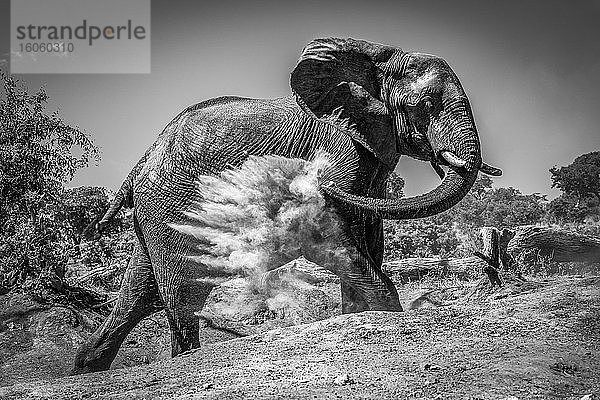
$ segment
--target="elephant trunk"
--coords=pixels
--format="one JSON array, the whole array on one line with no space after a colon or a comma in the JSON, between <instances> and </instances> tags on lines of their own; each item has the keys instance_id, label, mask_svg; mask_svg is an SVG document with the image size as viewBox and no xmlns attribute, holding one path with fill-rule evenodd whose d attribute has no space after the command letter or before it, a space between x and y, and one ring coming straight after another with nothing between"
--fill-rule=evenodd
<instances>
[{"instance_id":1,"label":"elephant trunk","mask_svg":"<svg viewBox=\"0 0 600 400\"><path fill-rule=\"evenodd\" d=\"M348 193L330 185L324 185L322 190L333 199L368 214L372 214L382 218L400 220L404 219L425 218L447 210L456 204L469 192L475 181L482 164L478 135L469 112L465 117L452 121L452 117L441 118L438 128L450 130L450 135L438 135L439 141L434 137L429 138L434 154L441 163L449 166L449 170L439 186L427 193L413 197L396 199L382 199L359 196Z\"/></svg>"},{"instance_id":2,"label":"elephant trunk","mask_svg":"<svg viewBox=\"0 0 600 400\"><path fill-rule=\"evenodd\" d=\"M387 219L409 219L429 217L449 209L461 200L468 192L477 178L477 169L469 171L451 166L444 179L438 187L427 193L409 198L391 199L382 199L358 196L343 191L333 186L325 186L321 189L334 199L353 207L360 211L378 216Z\"/></svg>"}]
</instances>

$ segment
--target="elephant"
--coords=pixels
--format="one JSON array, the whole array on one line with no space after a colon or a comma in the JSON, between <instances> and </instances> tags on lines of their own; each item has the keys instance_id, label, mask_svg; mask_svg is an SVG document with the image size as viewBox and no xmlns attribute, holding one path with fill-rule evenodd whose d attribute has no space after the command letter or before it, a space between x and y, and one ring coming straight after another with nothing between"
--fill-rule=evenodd
<instances>
[{"instance_id":1,"label":"elephant","mask_svg":"<svg viewBox=\"0 0 600 400\"><path fill-rule=\"evenodd\" d=\"M382 219L407 219L427 217L447 210L463 198L471 188L479 172L499 176L500 170L482 162L480 143L469 100L458 78L446 61L439 57L356 39L325 38L312 40L304 49L290 77L291 96L272 99L255 99L229 96L212 99L190 106L172 120L129 173L104 216L94 227L99 233L122 206L133 208L134 227L137 239L112 313L78 350L73 369L74 374L108 369L125 337L140 320L161 309L165 310L171 331L172 357L199 346L199 322L195 312L201 310L212 286L204 279L210 272L190 263L186 257L194 248L190 237L170 228L170 224L185 223L184 213L194 195L196 178L201 175L215 176L228 169L240 166L248 157L269 155L311 160L317 152L325 152L331 156L331 164L320 189L343 222L344 246L351 250L350 267L337 272L341 280L342 313L351 313L372 310L402 311L396 288L381 269L384 242ZM442 178L439 186L424 194L406 198L386 198L386 181L402 154L430 163Z\"/></svg>"}]
</instances>

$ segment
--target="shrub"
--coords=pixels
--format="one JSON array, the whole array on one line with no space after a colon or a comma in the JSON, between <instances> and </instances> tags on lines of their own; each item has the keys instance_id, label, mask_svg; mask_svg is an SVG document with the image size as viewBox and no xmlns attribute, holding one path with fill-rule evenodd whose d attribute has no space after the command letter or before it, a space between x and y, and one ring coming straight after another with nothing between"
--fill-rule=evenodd
<instances>
[{"instance_id":1,"label":"shrub","mask_svg":"<svg viewBox=\"0 0 600 400\"><path fill-rule=\"evenodd\" d=\"M64 274L66 263L73 249L73 226L65 219L64 184L70 181L77 170L88 165L89 160L98 159L98 151L89 135L63 122L56 113L48 114L46 110L48 97L43 89L32 95L13 78L5 74L0 74L4 84L5 97L0 101L0 284L6 289L29 279L31 284L43 283L59 289Z\"/></svg>"}]
</instances>

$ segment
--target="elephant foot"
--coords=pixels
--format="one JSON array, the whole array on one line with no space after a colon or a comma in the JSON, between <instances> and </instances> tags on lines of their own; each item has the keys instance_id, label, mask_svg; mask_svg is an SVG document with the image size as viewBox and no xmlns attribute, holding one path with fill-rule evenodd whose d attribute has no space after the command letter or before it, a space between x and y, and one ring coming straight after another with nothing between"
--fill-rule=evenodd
<instances>
[{"instance_id":1,"label":"elephant foot","mask_svg":"<svg viewBox=\"0 0 600 400\"><path fill-rule=\"evenodd\" d=\"M348 302L346 303L342 303L342 314L357 313L365 311L385 311L400 312L404 311L402 307L399 303L395 304L369 305L365 303Z\"/></svg>"},{"instance_id":2,"label":"elephant foot","mask_svg":"<svg viewBox=\"0 0 600 400\"><path fill-rule=\"evenodd\" d=\"M85 343L78 351L75 357L74 364L69 374L70 375L75 375L108 370L117 352L111 349L106 349L102 353L99 349Z\"/></svg>"},{"instance_id":3,"label":"elephant foot","mask_svg":"<svg viewBox=\"0 0 600 400\"><path fill-rule=\"evenodd\" d=\"M342 302L342 314L357 313L365 311L387 311L402 312L403 310L397 296L392 293L389 297L381 298L374 298L369 301L365 300L361 294L349 285L342 282L341 286Z\"/></svg>"}]
</instances>

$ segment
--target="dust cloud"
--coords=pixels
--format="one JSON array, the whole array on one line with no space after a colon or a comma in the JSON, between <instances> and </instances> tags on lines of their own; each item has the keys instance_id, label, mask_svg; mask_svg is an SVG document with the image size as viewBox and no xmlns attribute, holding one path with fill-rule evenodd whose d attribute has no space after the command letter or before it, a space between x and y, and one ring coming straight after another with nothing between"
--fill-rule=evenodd
<instances>
[{"instance_id":1,"label":"dust cloud","mask_svg":"<svg viewBox=\"0 0 600 400\"><path fill-rule=\"evenodd\" d=\"M329 165L327 154L320 153L311 161L274 156L250 157L238 168L226 170L218 176L202 176L197 183L197 199L185 213L189 223L182 225L171 225L174 229L194 237L198 253L188 257L212 276L236 276L245 278L247 286L222 312L228 314L251 313L262 307L272 311L284 308L295 310L302 309L297 291L306 286L306 282L302 282L291 273L273 283L273 279L263 279L266 273L302 256L334 273L341 266L349 265L350 257L343 243L342 223L338 216L327 204L319 189L320 180Z\"/></svg>"}]
</instances>

